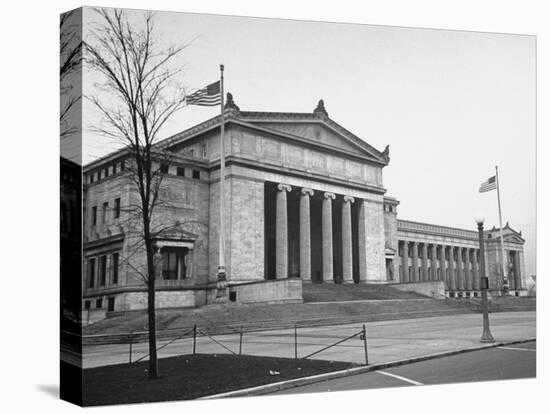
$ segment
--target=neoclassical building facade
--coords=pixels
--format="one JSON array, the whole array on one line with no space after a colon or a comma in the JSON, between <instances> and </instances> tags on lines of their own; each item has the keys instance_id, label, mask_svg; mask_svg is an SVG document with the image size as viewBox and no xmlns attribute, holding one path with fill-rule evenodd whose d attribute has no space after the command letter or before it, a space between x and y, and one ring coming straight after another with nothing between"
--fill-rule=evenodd
<instances>
[{"instance_id":1,"label":"neoclassical building facade","mask_svg":"<svg viewBox=\"0 0 550 414\"><path fill-rule=\"evenodd\" d=\"M389 163L389 148L379 151L332 120L321 101L312 113L242 112L229 94L225 109L225 255L229 300L239 302L284 302L301 301L302 283L390 283L404 285L439 282L449 297L476 296L479 289L479 252L476 232L397 219L398 200L387 196L383 181L383 170ZM158 307L196 307L211 303L216 295L220 206L220 115L160 142L157 150L170 153L170 162L158 166L164 177L159 196L161 200L153 220L157 228L155 243L162 258L157 283ZM129 157L124 150L120 150L84 166L84 287L83 308L88 317L98 317L106 312L142 309L146 306L146 288L140 275L145 263L132 208L138 200L128 169ZM523 290L523 238L508 226L505 230L505 244L515 293ZM487 270L495 293L499 291L502 277L498 272L499 251L495 230L485 232Z\"/></svg>"}]
</instances>

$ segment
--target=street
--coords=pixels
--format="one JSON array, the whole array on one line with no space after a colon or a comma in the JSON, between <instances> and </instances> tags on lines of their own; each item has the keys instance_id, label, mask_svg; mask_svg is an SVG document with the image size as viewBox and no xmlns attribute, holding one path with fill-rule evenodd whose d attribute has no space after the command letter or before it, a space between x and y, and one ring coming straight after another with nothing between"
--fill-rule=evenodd
<instances>
[{"instance_id":1,"label":"street","mask_svg":"<svg viewBox=\"0 0 550 414\"><path fill-rule=\"evenodd\" d=\"M464 353L447 357L433 359L388 369L340 378L275 392L271 394L290 394L335 391L356 390L365 389L425 385L465 382L528 378L536 377L536 341L514 345L505 346Z\"/></svg>"}]
</instances>

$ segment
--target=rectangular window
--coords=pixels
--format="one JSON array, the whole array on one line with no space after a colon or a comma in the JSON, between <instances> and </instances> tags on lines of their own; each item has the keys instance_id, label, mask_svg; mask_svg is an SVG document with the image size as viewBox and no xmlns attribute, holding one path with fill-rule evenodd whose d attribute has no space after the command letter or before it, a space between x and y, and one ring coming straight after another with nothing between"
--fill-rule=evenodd
<instances>
[{"instance_id":1,"label":"rectangular window","mask_svg":"<svg viewBox=\"0 0 550 414\"><path fill-rule=\"evenodd\" d=\"M107 167L106 169L105 167L104 173L104 177L108 177L109 175L109 167Z\"/></svg>"},{"instance_id":2,"label":"rectangular window","mask_svg":"<svg viewBox=\"0 0 550 414\"><path fill-rule=\"evenodd\" d=\"M177 167L177 176L179 176L184 177L185 175L185 168L183 167Z\"/></svg>"},{"instance_id":3,"label":"rectangular window","mask_svg":"<svg viewBox=\"0 0 550 414\"><path fill-rule=\"evenodd\" d=\"M115 164L117 163L113 164L112 169L113 167L113 175L117 173L117 164Z\"/></svg>"},{"instance_id":4,"label":"rectangular window","mask_svg":"<svg viewBox=\"0 0 550 414\"><path fill-rule=\"evenodd\" d=\"M111 312L115 310L115 299L114 297L110 297L108 298L108 302L107 311L110 312Z\"/></svg>"},{"instance_id":5,"label":"rectangular window","mask_svg":"<svg viewBox=\"0 0 550 414\"><path fill-rule=\"evenodd\" d=\"M104 225L107 221L107 218L108 202L104 202L102 206L102 222Z\"/></svg>"},{"instance_id":6,"label":"rectangular window","mask_svg":"<svg viewBox=\"0 0 550 414\"><path fill-rule=\"evenodd\" d=\"M200 170L193 170L192 175L193 179L200 179Z\"/></svg>"},{"instance_id":7,"label":"rectangular window","mask_svg":"<svg viewBox=\"0 0 550 414\"><path fill-rule=\"evenodd\" d=\"M169 168L167 164L161 164L160 167L160 172L163 174L168 174L169 170Z\"/></svg>"},{"instance_id":8,"label":"rectangular window","mask_svg":"<svg viewBox=\"0 0 550 414\"><path fill-rule=\"evenodd\" d=\"M107 258L108 257L104 255L100 257L99 270L99 282L100 286L105 286L106 282L107 259Z\"/></svg>"},{"instance_id":9,"label":"rectangular window","mask_svg":"<svg viewBox=\"0 0 550 414\"><path fill-rule=\"evenodd\" d=\"M120 171L124 171L125 167L125 163L123 160L120 164Z\"/></svg>"},{"instance_id":10,"label":"rectangular window","mask_svg":"<svg viewBox=\"0 0 550 414\"><path fill-rule=\"evenodd\" d=\"M91 302L90 300L86 300L84 303L84 307L87 311L88 310L91 308Z\"/></svg>"},{"instance_id":11,"label":"rectangular window","mask_svg":"<svg viewBox=\"0 0 550 414\"><path fill-rule=\"evenodd\" d=\"M115 201L115 217L116 219L120 218L120 198L116 198Z\"/></svg>"},{"instance_id":12,"label":"rectangular window","mask_svg":"<svg viewBox=\"0 0 550 414\"><path fill-rule=\"evenodd\" d=\"M112 269L112 276L111 281L114 285L118 283L119 257L119 253L114 253L113 252L111 265Z\"/></svg>"},{"instance_id":13,"label":"rectangular window","mask_svg":"<svg viewBox=\"0 0 550 414\"><path fill-rule=\"evenodd\" d=\"M102 299L100 298L101 299L97 299L96 302L96 308L102 308Z\"/></svg>"},{"instance_id":14,"label":"rectangular window","mask_svg":"<svg viewBox=\"0 0 550 414\"><path fill-rule=\"evenodd\" d=\"M101 181L102 176L101 175L101 170L98 170L98 178L97 176L99 182L100 179Z\"/></svg>"},{"instance_id":15,"label":"rectangular window","mask_svg":"<svg viewBox=\"0 0 550 414\"><path fill-rule=\"evenodd\" d=\"M89 177L90 177L90 183L93 183L94 181L94 173L91 173Z\"/></svg>"},{"instance_id":16,"label":"rectangular window","mask_svg":"<svg viewBox=\"0 0 550 414\"><path fill-rule=\"evenodd\" d=\"M94 225L94 227L97 223L97 206L93 206L92 209L92 225Z\"/></svg>"},{"instance_id":17,"label":"rectangular window","mask_svg":"<svg viewBox=\"0 0 550 414\"><path fill-rule=\"evenodd\" d=\"M88 266L87 270L88 270L87 274L88 282L88 286L89 288L93 288L95 283L95 258L90 258L88 261Z\"/></svg>"},{"instance_id":18,"label":"rectangular window","mask_svg":"<svg viewBox=\"0 0 550 414\"><path fill-rule=\"evenodd\" d=\"M183 252L181 248L164 248L162 254L162 274L164 279L171 280L179 279L185 277L185 271L184 256Z\"/></svg>"}]
</instances>

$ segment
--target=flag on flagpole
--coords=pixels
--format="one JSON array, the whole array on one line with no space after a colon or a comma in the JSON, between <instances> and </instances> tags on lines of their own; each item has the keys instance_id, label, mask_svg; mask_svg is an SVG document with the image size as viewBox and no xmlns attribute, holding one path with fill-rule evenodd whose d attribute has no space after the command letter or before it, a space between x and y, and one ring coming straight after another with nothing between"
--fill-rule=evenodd
<instances>
[{"instance_id":1,"label":"flag on flagpole","mask_svg":"<svg viewBox=\"0 0 550 414\"><path fill-rule=\"evenodd\" d=\"M215 106L221 104L221 94L220 81L217 81L191 94L186 97L186 101L188 105L209 106Z\"/></svg>"},{"instance_id":2,"label":"flag on flagpole","mask_svg":"<svg viewBox=\"0 0 550 414\"><path fill-rule=\"evenodd\" d=\"M480 185L479 190L480 193L487 192L496 189L496 176L493 176L491 177Z\"/></svg>"}]
</instances>

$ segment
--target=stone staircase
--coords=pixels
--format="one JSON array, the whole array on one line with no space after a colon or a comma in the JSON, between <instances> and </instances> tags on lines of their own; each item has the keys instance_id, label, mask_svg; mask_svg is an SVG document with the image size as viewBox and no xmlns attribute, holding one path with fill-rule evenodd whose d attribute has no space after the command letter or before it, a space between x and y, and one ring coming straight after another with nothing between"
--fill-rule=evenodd
<instances>
[{"instance_id":1,"label":"stone staircase","mask_svg":"<svg viewBox=\"0 0 550 414\"><path fill-rule=\"evenodd\" d=\"M318 302L335 302L346 301L369 300L417 299L426 299L427 296L412 292L406 292L395 289L389 285L375 284L338 284L316 283L304 283L302 286L302 294L305 303Z\"/></svg>"}]
</instances>

